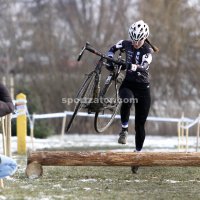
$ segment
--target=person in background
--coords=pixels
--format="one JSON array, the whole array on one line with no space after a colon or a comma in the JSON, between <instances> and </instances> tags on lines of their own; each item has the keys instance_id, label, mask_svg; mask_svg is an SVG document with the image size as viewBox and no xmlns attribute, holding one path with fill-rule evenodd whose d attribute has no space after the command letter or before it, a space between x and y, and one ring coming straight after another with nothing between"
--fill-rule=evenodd
<instances>
[{"instance_id":1,"label":"person in background","mask_svg":"<svg viewBox=\"0 0 200 200\"><path fill-rule=\"evenodd\" d=\"M13 112L14 110L14 106L12 100L8 91L6 87L1 83L0 84L0 117L2 117ZM5 177L13 175L16 172L17 168L17 164L12 158L2 155L0 155L0 179L5 178Z\"/></svg>"},{"instance_id":2,"label":"person in background","mask_svg":"<svg viewBox=\"0 0 200 200\"><path fill-rule=\"evenodd\" d=\"M13 112L14 110L14 106L12 100L8 91L6 87L1 83L0 84L0 117L2 117Z\"/></svg>"},{"instance_id":3,"label":"person in background","mask_svg":"<svg viewBox=\"0 0 200 200\"><path fill-rule=\"evenodd\" d=\"M126 58L126 74L125 78L120 87L119 92L120 96L122 100L122 104L120 112L121 118L121 125L122 129L119 135L118 143L122 144L126 144L127 140L128 132L128 127L130 112L133 102L135 106L135 151L139 152L142 150L145 137L145 123L149 112L151 100L150 93L149 70L150 65L152 61L152 53L159 50L148 41L149 31L149 26L142 20L140 20L131 25L128 32L131 40L121 40L114 45L110 49L107 53L107 56L112 58L116 51L120 50L125 52ZM132 166L133 173L137 172L138 168L137 166ZM112 63L108 63L110 64L108 68L110 70L114 69Z\"/></svg>"},{"instance_id":4,"label":"person in background","mask_svg":"<svg viewBox=\"0 0 200 200\"><path fill-rule=\"evenodd\" d=\"M16 161L9 157L2 155L0 155L0 179L5 178L5 177L13 175L15 173L17 169L17 165Z\"/></svg>"}]
</instances>

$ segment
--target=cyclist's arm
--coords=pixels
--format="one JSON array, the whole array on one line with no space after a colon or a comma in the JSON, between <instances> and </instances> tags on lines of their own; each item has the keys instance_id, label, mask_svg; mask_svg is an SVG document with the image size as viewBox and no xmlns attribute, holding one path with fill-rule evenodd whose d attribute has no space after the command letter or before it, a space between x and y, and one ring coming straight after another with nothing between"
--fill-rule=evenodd
<instances>
[{"instance_id":1,"label":"cyclist's arm","mask_svg":"<svg viewBox=\"0 0 200 200\"><path fill-rule=\"evenodd\" d=\"M152 54L151 53L147 53L143 55L141 64L139 65L137 65L137 67L136 71L147 71L149 68L149 66L152 61Z\"/></svg>"},{"instance_id":2,"label":"cyclist's arm","mask_svg":"<svg viewBox=\"0 0 200 200\"><path fill-rule=\"evenodd\" d=\"M113 46L112 46L106 54L108 57L113 58L115 54L115 52L119 50L124 51L125 47L124 49L124 45L123 41L125 40L121 40L118 42ZM112 62L108 62L110 65L110 69L113 69L113 63ZM126 66L122 66L122 68L120 69L125 70L126 68Z\"/></svg>"},{"instance_id":3,"label":"cyclist's arm","mask_svg":"<svg viewBox=\"0 0 200 200\"><path fill-rule=\"evenodd\" d=\"M116 51L121 50L119 49L124 49L123 40L121 40L118 42L113 46L112 46L106 54L107 56L113 58Z\"/></svg>"}]
</instances>

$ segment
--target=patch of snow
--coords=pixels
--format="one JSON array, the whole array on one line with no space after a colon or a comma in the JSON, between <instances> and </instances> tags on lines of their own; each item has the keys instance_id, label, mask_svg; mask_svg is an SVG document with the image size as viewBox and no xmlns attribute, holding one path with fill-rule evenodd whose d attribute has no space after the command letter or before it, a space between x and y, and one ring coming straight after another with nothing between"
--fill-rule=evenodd
<instances>
[{"instance_id":1,"label":"patch of snow","mask_svg":"<svg viewBox=\"0 0 200 200\"><path fill-rule=\"evenodd\" d=\"M140 180L137 179L133 181L139 183L143 182L147 182L147 180Z\"/></svg>"},{"instance_id":2,"label":"patch of snow","mask_svg":"<svg viewBox=\"0 0 200 200\"><path fill-rule=\"evenodd\" d=\"M179 183L181 181L171 180L166 180L166 182L173 183Z\"/></svg>"},{"instance_id":3,"label":"patch of snow","mask_svg":"<svg viewBox=\"0 0 200 200\"><path fill-rule=\"evenodd\" d=\"M95 179L82 179L79 181L84 182L97 182L97 180Z\"/></svg>"},{"instance_id":4,"label":"patch of snow","mask_svg":"<svg viewBox=\"0 0 200 200\"><path fill-rule=\"evenodd\" d=\"M36 179L40 177L37 175L33 175L35 174L31 175L30 174L29 179Z\"/></svg>"},{"instance_id":5,"label":"patch of snow","mask_svg":"<svg viewBox=\"0 0 200 200\"><path fill-rule=\"evenodd\" d=\"M34 138L32 143L31 137L27 136L26 140L27 142L26 144L28 149L33 150L52 149L59 148L57 149L76 148L94 147L97 148L106 149L108 148L114 151L132 152L135 147L135 135L133 134L128 136L128 141L126 145L118 144L118 135L110 135L96 134L90 135L86 134L82 135L76 134L67 134L62 137L59 135L52 136L46 139L42 139ZM177 136L168 137L158 136L146 136L145 143L144 141L143 151L148 151L155 152L153 151L164 152L177 152L178 140ZM196 137L190 136L188 139L188 144L189 148L188 151L195 151L196 145ZM17 137L11 137L11 152L17 152ZM0 135L0 153L3 153L2 140L2 135ZM182 139L181 142L182 146L186 144L186 141Z\"/></svg>"},{"instance_id":6,"label":"patch of snow","mask_svg":"<svg viewBox=\"0 0 200 200\"><path fill-rule=\"evenodd\" d=\"M62 188L60 184L56 184L58 185L53 185L54 188Z\"/></svg>"},{"instance_id":7,"label":"patch of snow","mask_svg":"<svg viewBox=\"0 0 200 200\"><path fill-rule=\"evenodd\" d=\"M105 179L105 181L112 182L112 179Z\"/></svg>"},{"instance_id":8,"label":"patch of snow","mask_svg":"<svg viewBox=\"0 0 200 200\"><path fill-rule=\"evenodd\" d=\"M86 188L82 188L87 191L91 190L91 188L90 188L84 187Z\"/></svg>"}]
</instances>

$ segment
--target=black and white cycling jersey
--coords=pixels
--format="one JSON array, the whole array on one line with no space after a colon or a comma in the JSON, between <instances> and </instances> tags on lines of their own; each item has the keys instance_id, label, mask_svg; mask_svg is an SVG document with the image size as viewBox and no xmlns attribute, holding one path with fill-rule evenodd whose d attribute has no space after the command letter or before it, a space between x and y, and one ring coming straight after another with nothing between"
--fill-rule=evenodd
<instances>
[{"instance_id":1,"label":"black and white cycling jersey","mask_svg":"<svg viewBox=\"0 0 200 200\"><path fill-rule=\"evenodd\" d=\"M126 65L127 71L126 76L124 81L134 82L141 83L149 83L149 66L152 61L152 54L153 50L147 42L144 43L141 48L137 49L135 49L132 43L132 41L128 40L121 40L118 42L113 46L110 49L107 53L107 56L112 57L113 57L116 51L121 50L125 51L126 57ZM137 67L136 71L131 70L132 68L132 64L136 64L138 66Z\"/></svg>"}]
</instances>

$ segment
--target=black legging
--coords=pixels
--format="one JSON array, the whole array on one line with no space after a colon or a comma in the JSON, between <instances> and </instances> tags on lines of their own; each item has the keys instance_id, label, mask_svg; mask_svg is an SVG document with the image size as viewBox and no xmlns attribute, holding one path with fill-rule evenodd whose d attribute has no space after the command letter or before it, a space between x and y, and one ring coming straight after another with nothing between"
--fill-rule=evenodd
<instances>
[{"instance_id":1,"label":"black legging","mask_svg":"<svg viewBox=\"0 0 200 200\"><path fill-rule=\"evenodd\" d=\"M122 99L122 104L120 113L121 115L121 120L122 124L129 122L130 110L133 102L127 100L132 99L134 98L135 110L135 132L136 132L135 136L136 150L139 151L142 149L145 138L145 128L144 128L147 117L149 112L150 106L151 101L149 84L137 84L137 85L131 82L124 82L121 86L119 91L121 99Z\"/></svg>"},{"instance_id":2,"label":"black legging","mask_svg":"<svg viewBox=\"0 0 200 200\"><path fill-rule=\"evenodd\" d=\"M14 110L14 106L12 100L8 91L6 87L1 83L0 84L0 117L2 117L13 112Z\"/></svg>"}]
</instances>

